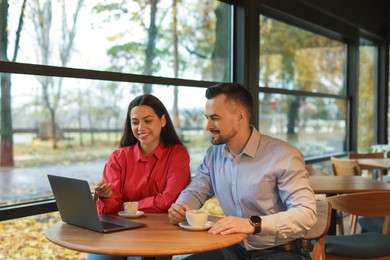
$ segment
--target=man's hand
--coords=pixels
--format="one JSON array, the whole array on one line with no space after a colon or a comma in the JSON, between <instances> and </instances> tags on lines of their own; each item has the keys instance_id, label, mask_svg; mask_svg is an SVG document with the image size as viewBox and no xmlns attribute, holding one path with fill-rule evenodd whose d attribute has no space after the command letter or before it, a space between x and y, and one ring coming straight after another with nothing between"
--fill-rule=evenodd
<instances>
[{"instance_id":1,"label":"man's hand","mask_svg":"<svg viewBox=\"0 0 390 260\"><path fill-rule=\"evenodd\" d=\"M101 180L96 184L94 188L95 192L95 196L97 200L97 196L101 197L102 198L109 198L112 194L112 184L110 183L108 183L103 180Z\"/></svg>"},{"instance_id":2,"label":"man's hand","mask_svg":"<svg viewBox=\"0 0 390 260\"><path fill-rule=\"evenodd\" d=\"M168 211L168 215L170 222L170 223L174 224L178 224L178 223L183 221L186 219L185 212L190 209L187 205L173 203L169 209Z\"/></svg>"},{"instance_id":3,"label":"man's hand","mask_svg":"<svg viewBox=\"0 0 390 260\"><path fill-rule=\"evenodd\" d=\"M250 234L254 232L254 228L250 223L248 219L231 216L229 216L218 221L210 228L208 232L212 234L219 234L223 235L237 233L243 233Z\"/></svg>"}]
</instances>

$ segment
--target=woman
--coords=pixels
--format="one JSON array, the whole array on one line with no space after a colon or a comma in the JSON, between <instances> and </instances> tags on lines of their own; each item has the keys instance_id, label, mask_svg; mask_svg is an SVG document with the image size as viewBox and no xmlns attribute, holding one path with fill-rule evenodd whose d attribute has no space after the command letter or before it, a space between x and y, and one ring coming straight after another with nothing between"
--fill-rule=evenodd
<instances>
[{"instance_id":1,"label":"woman","mask_svg":"<svg viewBox=\"0 0 390 260\"><path fill-rule=\"evenodd\" d=\"M100 214L116 213L123 210L123 203L127 201L138 201L140 211L149 212L166 212L170 206L176 199L181 191L186 187L190 180L189 155L175 131L167 110L161 101L153 95L147 94L136 97L129 105L122 136L120 142L119 149L113 152L106 163L103 173L103 178L95 187L95 197L98 210Z\"/></svg>"},{"instance_id":2,"label":"woman","mask_svg":"<svg viewBox=\"0 0 390 260\"><path fill-rule=\"evenodd\" d=\"M155 96L148 94L136 97L129 104L123 132L118 149L111 154L105 166L102 179L95 187L95 200L99 214L116 213L123 210L123 203L129 201L138 201L139 211L150 212L167 212L170 206L177 198L179 194L190 182L189 155L175 131L173 124L163 103ZM87 260L110 259L141 259L137 257L120 257L92 254L88 254Z\"/></svg>"}]
</instances>

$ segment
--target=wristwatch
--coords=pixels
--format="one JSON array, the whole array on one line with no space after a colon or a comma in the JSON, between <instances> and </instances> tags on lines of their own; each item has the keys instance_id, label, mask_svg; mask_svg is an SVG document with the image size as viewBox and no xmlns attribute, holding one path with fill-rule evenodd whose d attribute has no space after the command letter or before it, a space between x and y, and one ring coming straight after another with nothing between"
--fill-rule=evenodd
<instances>
[{"instance_id":1,"label":"wristwatch","mask_svg":"<svg viewBox=\"0 0 390 260\"><path fill-rule=\"evenodd\" d=\"M254 215L255 216L251 216L249 220L250 224L254 227L254 231L253 234L257 234L261 232L261 224L262 220L260 216Z\"/></svg>"}]
</instances>

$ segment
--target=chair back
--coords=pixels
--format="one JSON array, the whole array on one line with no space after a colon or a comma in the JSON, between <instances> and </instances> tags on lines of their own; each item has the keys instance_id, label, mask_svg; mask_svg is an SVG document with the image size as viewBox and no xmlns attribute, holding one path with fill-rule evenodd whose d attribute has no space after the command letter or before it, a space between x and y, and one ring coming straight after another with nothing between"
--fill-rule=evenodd
<instances>
[{"instance_id":1,"label":"chair back","mask_svg":"<svg viewBox=\"0 0 390 260\"><path fill-rule=\"evenodd\" d=\"M331 204L327 201L321 200L316 201L317 207L317 222L308 232L305 237L306 240L315 240L315 242L312 253L312 259L315 260L321 259L325 259L325 255L324 238L328 231L330 225L331 215L331 208L332 210Z\"/></svg>"},{"instance_id":2,"label":"chair back","mask_svg":"<svg viewBox=\"0 0 390 260\"><path fill-rule=\"evenodd\" d=\"M333 173L336 176L351 176L355 175L358 176L362 175L362 171L359 164L357 160L353 159L340 159L335 157L331 157L331 162Z\"/></svg>"},{"instance_id":3,"label":"chair back","mask_svg":"<svg viewBox=\"0 0 390 260\"><path fill-rule=\"evenodd\" d=\"M385 158L385 154L383 152L369 153L362 153L350 152L349 155L349 159L362 159L381 158ZM374 166L368 166L360 165L360 168L363 170L373 170L378 168Z\"/></svg>"},{"instance_id":4,"label":"chair back","mask_svg":"<svg viewBox=\"0 0 390 260\"><path fill-rule=\"evenodd\" d=\"M385 216L385 219L383 229L383 234L390 235L390 227L389 223L390 209L390 191L375 191L373 192L365 192L357 193L345 194L329 197L327 199L331 204L334 209L344 212L359 216L377 217L381 216Z\"/></svg>"}]
</instances>

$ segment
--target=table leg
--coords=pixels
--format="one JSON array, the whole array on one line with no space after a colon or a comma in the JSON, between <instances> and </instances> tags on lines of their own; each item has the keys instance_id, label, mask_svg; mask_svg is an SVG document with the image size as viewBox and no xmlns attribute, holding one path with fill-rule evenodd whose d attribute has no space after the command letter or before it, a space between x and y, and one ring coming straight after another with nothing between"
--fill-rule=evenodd
<instances>
[{"instance_id":1,"label":"table leg","mask_svg":"<svg viewBox=\"0 0 390 260\"><path fill-rule=\"evenodd\" d=\"M338 218L337 214L337 210L332 208L331 210L331 214L330 225L328 231L328 235L336 235L337 218ZM327 194L326 197L336 196L338 194Z\"/></svg>"},{"instance_id":2,"label":"table leg","mask_svg":"<svg viewBox=\"0 0 390 260\"><path fill-rule=\"evenodd\" d=\"M381 181L383 180L383 175L382 168L378 168L377 171L378 169L378 180Z\"/></svg>"},{"instance_id":3,"label":"table leg","mask_svg":"<svg viewBox=\"0 0 390 260\"><path fill-rule=\"evenodd\" d=\"M333 209L331 211L331 217L330 224L328 232L328 235L336 235L337 218L337 210Z\"/></svg>"}]
</instances>

